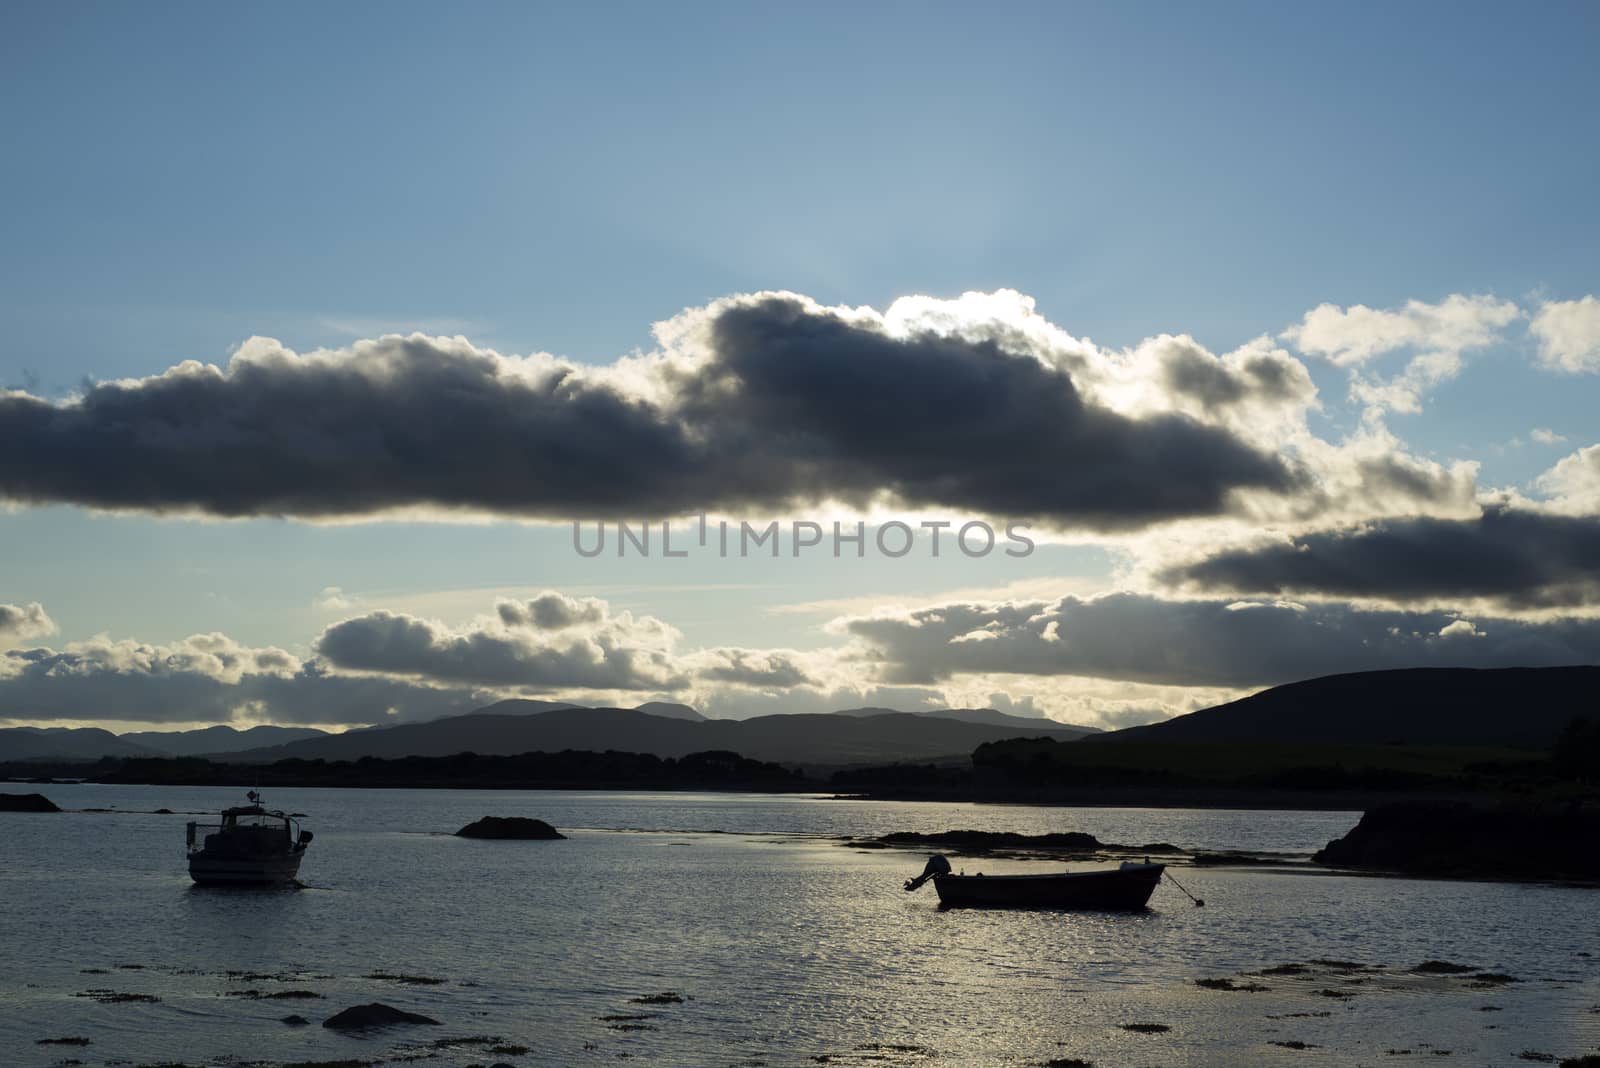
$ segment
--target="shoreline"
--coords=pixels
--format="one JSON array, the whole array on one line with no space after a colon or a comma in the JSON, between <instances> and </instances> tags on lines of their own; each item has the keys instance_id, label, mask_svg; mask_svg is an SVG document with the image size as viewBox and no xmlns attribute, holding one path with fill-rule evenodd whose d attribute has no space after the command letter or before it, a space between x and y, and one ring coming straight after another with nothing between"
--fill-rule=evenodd
<instances>
[{"instance_id":1,"label":"shoreline","mask_svg":"<svg viewBox=\"0 0 1600 1068\"><path fill-rule=\"evenodd\" d=\"M247 765L216 765L220 773L189 776L43 776L2 778L0 785L42 787L76 785L225 788L257 785L268 788L369 790L373 789L590 792L810 795L829 800L1079 808L1123 808L1354 812L1403 801L1490 802L1503 796L1495 791L1450 790L1309 790L1216 786L1175 787L1103 786L1045 790L1007 789L842 789L827 780L722 782L600 781L580 778L531 782L512 779L421 778L406 780L362 778L357 781L338 781L323 777L262 773L270 770Z\"/></svg>"}]
</instances>

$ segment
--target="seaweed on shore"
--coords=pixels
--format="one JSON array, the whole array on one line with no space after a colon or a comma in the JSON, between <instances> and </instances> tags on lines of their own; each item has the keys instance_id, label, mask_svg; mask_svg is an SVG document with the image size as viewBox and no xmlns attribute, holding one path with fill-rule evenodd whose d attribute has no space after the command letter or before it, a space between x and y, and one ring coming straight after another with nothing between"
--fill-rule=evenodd
<instances>
[{"instance_id":1,"label":"seaweed on shore","mask_svg":"<svg viewBox=\"0 0 1600 1068\"><path fill-rule=\"evenodd\" d=\"M366 974L363 978L374 980L393 982L408 985L435 986L445 984L447 980L439 978L419 975L377 971Z\"/></svg>"},{"instance_id":2,"label":"seaweed on shore","mask_svg":"<svg viewBox=\"0 0 1600 1068\"><path fill-rule=\"evenodd\" d=\"M1521 982L1518 978L1505 973L1481 972L1472 975L1468 986L1472 988L1489 988Z\"/></svg>"},{"instance_id":3,"label":"seaweed on shore","mask_svg":"<svg viewBox=\"0 0 1600 1068\"><path fill-rule=\"evenodd\" d=\"M1263 992L1271 989L1267 986L1255 983L1238 983L1231 979L1225 978L1205 978L1194 980L1195 985L1203 989L1234 992Z\"/></svg>"},{"instance_id":4,"label":"seaweed on shore","mask_svg":"<svg viewBox=\"0 0 1600 1068\"><path fill-rule=\"evenodd\" d=\"M155 995L120 992L107 989L92 989L74 994L75 997L89 998L102 1003L158 1003L161 999Z\"/></svg>"}]
</instances>

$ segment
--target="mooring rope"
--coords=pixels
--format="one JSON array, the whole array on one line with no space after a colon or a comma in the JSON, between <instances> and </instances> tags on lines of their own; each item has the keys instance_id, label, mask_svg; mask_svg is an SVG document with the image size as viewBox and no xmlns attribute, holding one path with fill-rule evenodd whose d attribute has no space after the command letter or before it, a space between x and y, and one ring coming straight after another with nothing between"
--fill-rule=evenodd
<instances>
[{"instance_id":1,"label":"mooring rope","mask_svg":"<svg viewBox=\"0 0 1600 1068\"><path fill-rule=\"evenodd\" d=\"M1169 880L1194 903L1195 907L1204 907L1205 903L1204 900L1196 897L1185 888L1172 876L1169 871L1164 871L1165 877Z\"/></svg>"}]
</instances>

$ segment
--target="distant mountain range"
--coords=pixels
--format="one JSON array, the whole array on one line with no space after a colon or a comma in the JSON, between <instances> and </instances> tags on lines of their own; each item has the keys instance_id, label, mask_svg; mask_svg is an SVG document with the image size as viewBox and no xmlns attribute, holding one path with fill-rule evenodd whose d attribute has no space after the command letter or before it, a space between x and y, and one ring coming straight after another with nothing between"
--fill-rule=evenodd
<instances>
[{"instance_id":1,"label":"distant mountain range","mask_svg":"<svg viewBox=\"0 0 1600 1068\"><path fill-rule=\"evenodd\" d=\"M909 713L888 709L852 709L836 714L777 715L745 720L710 720L688 705L652 701L633 709L587 707L538 700L508 700L462 716L331 734L310 728L257 727L243 732L224 726L179 732L140 731L119 736L94 728L0 728L0 761L96 760L102 757L205 756L231 761L270 762L285 758L351 760L363 757L446 756L468 751L491 756L572 749L633 751L671 758L706 750L730 750L753 759L814 766L964 758L983 742L1019 736L1050 737L1065 742L1093 733L1093 729L1010 715L991 709L954 709Z\"/></svg>"},{"instance_id":2,"label":"distant mountain range","mask_svg":"<svg viewBox=\"0 0 1600 1068\"><path fill-rule=\"evenodd\" d=\"M96 760L106 756L115 757L226 755L257 748L329 735L324 731L312 728L260 726L241 731L230 726L221 725L185 731L148 731L127 733L120 736L99 728L49 728L21 727L0 729L0 760Z\"/></svg>"},{"instance_id":3,"label":"distant mountain range","mask_svg":"<svg viewBox=\"0 0 1600 1068\"><path fill-rule=\"evenodd\" d=\"M949 708L936 710L918 711L908 714L1005 727L1021 731L1034 731L1045 725L1052 728L1063 726L1047 719L1012 715L990 708ZM864 717L895 713L901 710L878 707L863 707L838 711L832 714L859 717ZM1073 728L1088 733L1098 733L1095 728Z\"/></svg>"},{"instance_id":4,"label":"distant mountain range","mask_svg":"<svg viewBox=\"0 0 1600 1068\"><path fill-rule=\"evenodd\" d=\"M0 728L0 761L89 761L111 757L206 756L232 761L267 762L288 758L335 760L451 755L468 751L490 756L569 750L616 750L675 757L706 750L729 750L751 759L817 767L960 760L984 743L1025 736L1104 743L1138 740L1360 745L1485 746L1543 749L1574 716L1600 717L1600 666L1556 668L1408 669L1329 676L1275 687L1248 697L1155 724L1107 732L983 709L947 709L913 712L868 707L823 714L772 715L743 720L709 720L690 706L654 701L634 708L592 708L547 701L510 699L462 716L331 734L310 728L258 727L243 732L224 726L177 732L137 732L117 736L103 729Z\"/></svg>"},{"instance_id":5,"label":"distant mountain range","mask_svg":"<svg viewBox=\"0 0 1600 1068\"><path fill-rule=\"evenodd\" d=\"M319 729L275 726L258 726L241 731L225 725L178 732L145 731L120 734L121 740L145 747L155 752L179 756L192 756L230 753L313 738L328 736L328 732Z\"/></svg>"},{"instance_id":6,"label":"distant mountain range","mask_svg":"<svg viewBox=\"0 0 1600 1068\"><path fill-rule=\"evenodd\" d=\"M97 728L49 728L15 727L0 729L0 759L15 761L48 760L96 760L104 756L126 757L163 755L138 744L125 741L111 732Z\"/></svg>"},{"instance_id":7,"label":"distant mountain range","mask_svg":"<svg viewBox=\"0 0 1600 1068\"><path fill-rule=\"evenodd\" d=\"M1545 749L1572 718L1582 715L1600 719L1600 666L1480 669L1406 669L1334 675L1274 687L1251 696L1158 723L1095 735L1095 742L1140 741L1270 742L1308 744L1483 746Z\"/></svg>"},{"instance_id":8,"label":"distant mountain range","mask_svg":"<svg viewBox=\"0 0 1600 1068\"><path fill-rule=\"evenodd\" d=\"M237 755L234 759L268 762L288 758L346 760L362 757L444 756L468 750L484 755L509 755L534 751L617 749L673 757L709 750L729 750L751 759L805 765L841 765L965 757L982 742L1026 735L1068 741L1091 733L1090 729L1015 717L1022 726L967 722L960 717L886 711L862 715L812 714L774 715L742 720L708 720L656 714L639 709L603 708L545 709L529 715L518 701L506 701L467 715L306 740Z\"/></svg>"}]
</instances>

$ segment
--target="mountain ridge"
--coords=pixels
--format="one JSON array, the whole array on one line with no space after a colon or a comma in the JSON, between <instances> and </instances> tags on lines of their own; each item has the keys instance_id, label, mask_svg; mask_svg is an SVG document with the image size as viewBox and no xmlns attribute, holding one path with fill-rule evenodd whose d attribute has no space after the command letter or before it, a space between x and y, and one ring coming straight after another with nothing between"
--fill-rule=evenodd
<instances>
[{"instance_id":1,"label":"mountain ridge","mask_svg":"<svg viewBox=\"0 0 1600 1068\"><path fill-rule=\"evenodd\" d=\"M1324 744L1478 745L1533 749L1548 748L1559 731L1578 714L1600 715L1600 665L1539 668L1412 668L1330 675L1272 687L1242 698L1164 721L1090 736L1091 744L1125 741L1274 742Z\"/></svg>"},{"instance_id":2,"label":"mountain ridge","mask_svg":"<svg viewBox=\"0 0 1600 1068\"><path fill-rule=\"evenodd\" d=\"M235 759L262 762L290 759L350 760L365 756L388 757L449 755L466 751L487 755L513 755L521 752L618 749L672 758L707 750L728 750L754 760L823 765L925 760L970 754L980 743L1018 735L1016 728L897 712L860 717L821 713L772 715L741 720L684 720L623 708L568 708L519 715L483 710L465 715L271 747L236 755ZM1042 720L1031 734L1073 741L1086 731Z\"/></svg>"}]
</instances>

